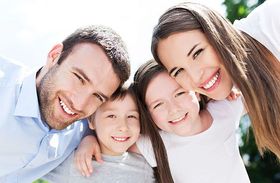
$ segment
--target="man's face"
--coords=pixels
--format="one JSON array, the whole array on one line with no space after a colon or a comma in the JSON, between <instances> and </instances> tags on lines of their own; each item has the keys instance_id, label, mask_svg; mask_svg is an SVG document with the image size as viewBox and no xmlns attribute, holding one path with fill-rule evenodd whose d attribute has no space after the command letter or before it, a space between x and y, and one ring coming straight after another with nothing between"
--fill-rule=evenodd
<instances>
[{"instance_id":1,"label":"man's face","mask_svg":"<svg viewBox=\"0 0 280 183\"><path fill-rule=\"evenodd\" d=\"M120 80L114 71L111 63L102 49L102 48L97 45L89 43L80 43L74 47L72 51L60 65L56 64L59 56L56 52L62 49L60 48L55 48L49 53L48 62L45 68L46 68L40 79L37 78L37 85L41 114L42 119L47 122L51 128L59 130L63 129L77 120L85 118L92 114L96 109L98 107L110 97L120 84Z\"/></svg>"}]
</instances>

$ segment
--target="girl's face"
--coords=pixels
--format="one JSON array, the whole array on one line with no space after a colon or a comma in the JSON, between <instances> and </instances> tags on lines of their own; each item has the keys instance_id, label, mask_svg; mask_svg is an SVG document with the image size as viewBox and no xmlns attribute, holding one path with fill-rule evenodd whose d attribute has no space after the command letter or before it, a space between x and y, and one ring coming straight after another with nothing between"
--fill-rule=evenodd
<instances>
[{"instance_id":1,"label":"girl's face","mask_svg":"<svg viewBox=\"0 0 280 183\"><path fill-rule=\"evenodd\" d=\"M189 90L193 90L214 99L219 100L226 98L229 94L232 88L233 83L230 77L216 52L209 42L204 34L199 30L193 30L191 31L181 32L173 34L166 38L159 41L158 47L157 51L160 59L163 64L167 69L171 77L175 78L175 79L184 89Z\"/></svg>"},{"instance_id":2,"label":"girl's face","mask_svg":"<svg viewBox=\"0 0 280 183\"><path fill-rule=\"evenodd\" d=\"M146 95L146 103L153 119L157 126L161 129L167 132L175 134L181 136L187 136L196 134L200 132L201 122L199 115L199 102L195 92L186 92L174 79L169 76L167 72L162 72L152 79L147 88Z\"/></svg>"},{"instance_id":3,"label":"girl's face","mask_svg":"<svg viewBox=\"0 0 280 183\"><path fill-rule=\"evenodd\" d=\"M138 138L140 133L140 129L139 114L137 106L131 95L127 94L123 99L118 99L111 101L106 102L98 108L95 114L93 121L90 123L92 128L96 130L97 136L100 144L101 150L103 154L112 155L120 155L125 152L126 152L129 147L135 143Z\"/></svg>"}]
</instances>

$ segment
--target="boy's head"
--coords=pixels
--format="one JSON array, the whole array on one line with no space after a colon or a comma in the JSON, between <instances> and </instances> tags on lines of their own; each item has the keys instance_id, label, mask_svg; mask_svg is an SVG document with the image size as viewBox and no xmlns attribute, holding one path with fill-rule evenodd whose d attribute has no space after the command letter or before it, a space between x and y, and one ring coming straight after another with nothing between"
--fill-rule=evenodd
<instances>
[{"instance_id":1,"label":"boy's head","mask_svg":"<svg viewBox=\"0 0 280 183\"><path fill-rule=\"evenodd\" d=\"M118 94L111 98L106 102L99 107L93 115L89 118L90 124L90 128L95 130L97 135L98 140L100 144L101 150L103 154L112 155L120 155L125 152L126 152L129 147L135 143L139 136L140 132L140 116L134 94L133 94L131 88L127 89L121 88Z\"/></svg>"}]
</instances>

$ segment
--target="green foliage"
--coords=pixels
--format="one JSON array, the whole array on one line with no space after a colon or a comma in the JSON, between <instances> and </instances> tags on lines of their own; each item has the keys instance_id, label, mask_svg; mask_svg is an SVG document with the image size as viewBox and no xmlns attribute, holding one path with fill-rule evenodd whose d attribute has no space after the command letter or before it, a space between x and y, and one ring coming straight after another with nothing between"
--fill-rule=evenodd
<instances>
[{"instance_id":1,"label":"green foliage","mask_svg":"<svg viewBox=\"0 0 280 183\"><path fill-rule=\"evenodd\" d=\"M49 183L47 181L40 179L37 180L32 183Z\"/></svg>"}]
</instances>

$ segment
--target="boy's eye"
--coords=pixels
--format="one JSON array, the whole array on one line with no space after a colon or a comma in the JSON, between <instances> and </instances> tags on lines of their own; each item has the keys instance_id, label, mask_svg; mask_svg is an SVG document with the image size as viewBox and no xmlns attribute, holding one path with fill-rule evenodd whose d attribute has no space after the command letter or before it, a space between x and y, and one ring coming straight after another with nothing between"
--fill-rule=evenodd
<instances>
[{"instance_id":1,"label":"boy's eye","mask_svg":"<svg viewBox=\"0 0 280 183\"><path fill-rule=\"evenodd\" d=\"M108 115L107 118L116 118L116 116L112 114L110 115Z\"/></svg>"},{"instance_id":2,"label":"boy's eye","mask_svg":"<svg viewBox=\"0 0 280 183\"><path fill-rule=\"evenodd\" d=\"M86 83L85 82L83 78L76 73L73 74L75 75L77 79L79 79L82 84Z\"/></svg>"},{"instance_id":3,"label":"boy's eye","mask_svg":"<svg viewBox=\"0 0 280 183\"><path fill-rule=\"evenodd\" d=\"M193 55L193 59L196 59L204 49L198 49Z\"/></svg>"}]
</instances>

